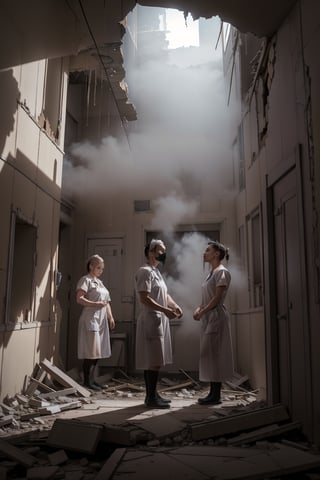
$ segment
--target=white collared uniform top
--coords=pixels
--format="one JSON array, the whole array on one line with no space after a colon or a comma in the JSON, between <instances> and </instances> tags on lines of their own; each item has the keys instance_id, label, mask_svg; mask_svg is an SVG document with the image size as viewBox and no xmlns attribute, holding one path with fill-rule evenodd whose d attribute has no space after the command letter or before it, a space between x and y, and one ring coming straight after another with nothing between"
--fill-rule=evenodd
<instances>
[{"instance_id":1,"label":"white collared uniform top","mask_svg":"<svg viewBox=\"0 0 320 480\"><path fill-rule=\"evenodd\" d=\"M172 362L172 353L170 329L169 319L163 312L157 311L141 303L140 300L139 292L148 292L151 298L161 305L167 307L167 287L163 278L158 268L146 264L139 268L135 276L137 294L139 307L139 312L137 320L136 339L136 369L148 369L153 366L161 366Z\"/></svg>"},{"instance_id":2,"label":"white collared uniform top","mask_svg":"<svg viewBox=\"0 0 320 480\"><path fill-rule=\"evenodd\" d=\"M233 376L233 361L230 320L229 315L224 304L224 301L230 284L231 278L230 273L221 263L217 268L211 271L202 285L202 305L206 305L215 295L217 286L222 286L226 287L219 303L215 308L203 315L200 320L200 348L199 377L200 381L211 382L221 382Z\"/></svg>"},{"instance_id":3,"label":"white collared uniform top","mask_svg":"<svg viewBox=\"0 0 320 480\"><path fill-rule=\"evenodd\" d=\"M106 358L111 356L111 349L110 342L109 327L106 310L106 307L84 306L79 319L78 330L78 359L89 359ZM100 301L110 302L111 300L109 292L100 279L91 277L90 275L85 275L79 280L77 285L76 290L82 289L85 293L85 296L88 300L97 302Z\"/></svg>"}]
</instances>

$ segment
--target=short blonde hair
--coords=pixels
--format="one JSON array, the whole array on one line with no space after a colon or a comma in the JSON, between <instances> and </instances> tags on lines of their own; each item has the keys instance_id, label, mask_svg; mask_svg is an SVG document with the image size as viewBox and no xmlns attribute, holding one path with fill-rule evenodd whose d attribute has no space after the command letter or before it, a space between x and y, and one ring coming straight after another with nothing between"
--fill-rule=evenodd
<instances>
[{"instance_id":1,"label":"short blonde hair","mask_svg":"<svg viewBox=\"0 0 320 480\"><path fill-rule=\"evenodd\" d=\"M94 266L98 265L100 263L104 263L104 259L100 256L96 254L92 255L88 258L86 266L87 266L87 271L90 272L90 267L91 265Z\"/></svg>"}]
</instances>

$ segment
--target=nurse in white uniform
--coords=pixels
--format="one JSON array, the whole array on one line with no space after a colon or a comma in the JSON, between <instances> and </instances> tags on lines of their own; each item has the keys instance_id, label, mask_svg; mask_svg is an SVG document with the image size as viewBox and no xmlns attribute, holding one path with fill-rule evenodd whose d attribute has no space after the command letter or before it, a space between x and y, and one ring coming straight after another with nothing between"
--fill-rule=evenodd
<instances>
[{"instance_id":1,"label":"nurse in white uniform","mask_svg":"<svg viewBox=\"0 0 320 480\"><path fill-rule=\"evenodd\" d=\"M110 304L111 299L109 292L102 282L99 278L103 272L104 268L104 260L98 255L93 255L88 259L87 266L88 274L79 279L76 289L76 302L84 307L79 319L78 330L78 358L83 360L83 367L84 385L93 390L101 390L101 386L94 381L94 370L99 358L107 358L111 356L110 336L109 329L114 329L115 323Z\"/></svg>"},{"instance_id":2,"label":"nurse in white uniform","mask_svg":"<svg viewBox=\"0 0 320 480\"><path fill-rule=\"evenodd\" d=\"M146 394L145 405L149 407L160 408L170 408L169 400L162 398L157 392L157 385L160 367L167 364L172 363L172 352L169 319L180 318L183 314L182 310L168 293L166 284L158 268L159 263L165 261L166 251L166 247L163 241L158 239L153 239L145 248L146 263L138 269L135 279L136 289L139 305L139 314L137 319L136 342L136 368L144 370L144 377L146 388Z\"/></svg>"},{"instance_id":3,"label":"nurse in white uniform","mask_svg":"<svg viewBox=\"0 0 320 480\"><path fill-rule=\"evenodd\" d=\"M200 381L206 382L210 382L210 391L206 397L197 399L200 404L217 404L221 402L221 383L232 376L234 372L233 367L233 360L230 321L229 315L224 304L224 302L231 280L231 276L228 270L221 262L225 257L227 261L229 257L227 247L216 241L210 241L205 250L203 257L204 262L210 263L211 269L202 286L202 304L194 311L193 318L200 321L200 348L199 377Z\"/></svg>"}]
</instances>

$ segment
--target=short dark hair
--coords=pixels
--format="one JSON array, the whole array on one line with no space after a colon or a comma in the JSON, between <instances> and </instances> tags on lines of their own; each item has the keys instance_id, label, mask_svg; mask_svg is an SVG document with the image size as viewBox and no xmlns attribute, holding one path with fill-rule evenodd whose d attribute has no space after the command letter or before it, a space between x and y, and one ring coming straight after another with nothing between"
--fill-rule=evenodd
<instances>
[{"instance_id":1,"label":"short dark hair","mask_svg":"<svg viewBox=\"0 0 320 480\"><path fill-rule=\"evenodd\" d=\"M145 246L144 253L145 257L148 257L148 255L150 248L150 242Z\"/></svg>"}]
</instances>

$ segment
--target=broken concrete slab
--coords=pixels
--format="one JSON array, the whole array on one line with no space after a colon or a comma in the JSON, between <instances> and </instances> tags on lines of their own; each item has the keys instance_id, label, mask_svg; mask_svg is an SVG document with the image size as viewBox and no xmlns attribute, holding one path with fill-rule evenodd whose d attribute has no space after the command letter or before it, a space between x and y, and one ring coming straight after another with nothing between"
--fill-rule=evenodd
<instances>
[{"instance_id":1,"label":"broken concrete slab","mask_svg":"<svg viewBox=\"0 0 320 480\"><path fill-rule=\"evenodd\" d=\"M47 466L43 467L39 466L40 467L35 467L28 469L27 474L27 479L30 480L49 480L55 477L59 470L59 468L55 466Z\"/></svg>"},{"instance_id":2,"label":"broken concrete slab","mask_svg":"<svg viewBox=\"0 0 320 480\"><path fill-rule=\"evenodd\" d=\"M289 416L287 410L282 404L271 407L262 408L255 411L242 413L234 415L210 422L207 422L191 425L192 438L197 441L234 433L241 431L245 431L266 425L280 422L289 421Z\"/></svg>"},{"instance_id":3,"label":"broken concrete slab","mask_svg":"<svg viewBox=\"0 0 320 480\"><path fill-rule=\"evenodd\" d=\"M36 463L36 458L20 449L15 446L10 444L10 443L0 439L0 451L8 457L16 461L22 465L28 467L30 467Z\"/></svg>"},{"instance_id":4,"label":"broken concrete slab","mask_svg":"<svg viewBox=\"0 0 320 480\"><path fill-rule=\"evenodd\" d=\"M88 423L91 425L98 425L103 428L102 434L100 440L103 442L112 443L125 446L130 446L135 444L137 436L136 434L135 427L131 425L123 425L123 417L118 426L116 420L117 419L113 418L114 424L109 423L111 419L109 412L105 413L87 416L82 417L78 419L79 422Z\"/></svg>"},{"instance_id":5,"label":"broken concrete slab","mask_svg":"<svg viewBox=\"0 0 320 480\"><path fill-rule=\"evenodd\" d=\"M301 454L296 456L296 449L278 445L270 445L265 451L256 448L210 447L198 446L149 450L151 449L127 450L121 463L114 472L114 476L119 480L126 480L130 474L130 480L140 480L150 478L154 480L169 478L200 480L211 478L216 478L220 480L259 480L304 472L320 466L320 456L311 453L299 452Z\"/></svg>"},{"instance_id":6,"label":"broken concrete slab","mask_svg":"<svg viewBox=\"0 0 320 480\"><path fill-rule=\"evenodd\" d=\"M104 425L102 434L101 441L108 443L116 444L126 446L133 446L136 442L136 436L132 427L120 427L116 426Z\"/></svg>"},{"instance_id":7,"label":"broken concrete slab","mask_svg":"<svg viewBox=\"0 0 320 480\"><path fill-rule=\"evenodd\" d=\"M92 454L94 453L102 435L103 429L101 425L85 423L77 420L61 419L57 419L54 423L52 428L49 433L47 441L47 445L60 448Z\"/></svg>"},{"instance_id":8,"label":"broken concrete slab","mask_svg":"<svg viewBox=\"0 0 320 480\"><path fill-rule=\"evenodd\" d=\"M281 426L272 424L253 431L252 432L240 434L240 435L228 440L228 445L241 445L251 443L260 440L275 437L294 430L300 430L302 426L300 422L293 422Z\"/></svg>"},{"instance_id":9,"label":"broken concrete slab","mask_svg":"<svg viewBox=\"0 0 320 480\"><path fill-rule=\"evenodd\" d=\"M63 450L58 450L58 451L48 454L48 459L51 465L54 466L60 465L67 462L68 461L68 457L65 451Z\"/></svg>"},{"instance_id":10,"label":"broken concrete slab","mask_svg":"<svg viewBox=\"0 0 320 480\"><path fill-rule=\"evenodd\" d=\"M158 438L160 438L180 432L185 429L187 425L185 423L178 420L171 414L166 414L164 415L154 416L150 418L145 418L141 420L129 421L133 424L151 433Z\"/></svg>"}]
</instances>

